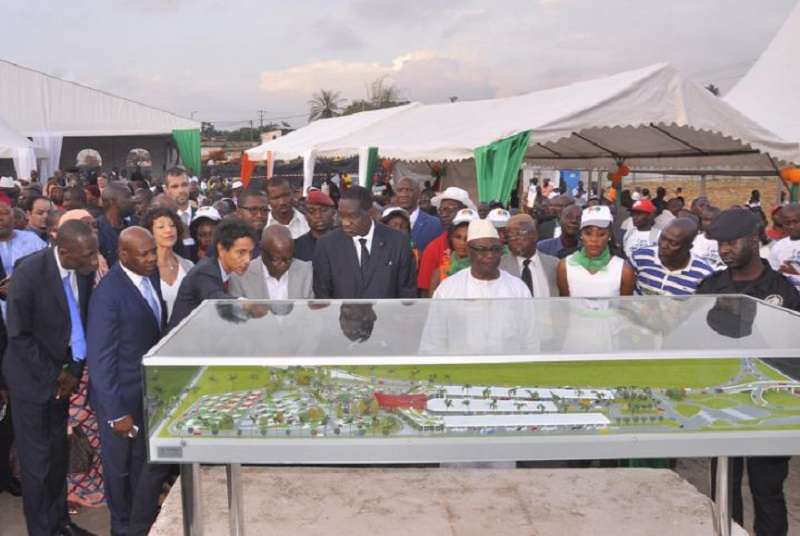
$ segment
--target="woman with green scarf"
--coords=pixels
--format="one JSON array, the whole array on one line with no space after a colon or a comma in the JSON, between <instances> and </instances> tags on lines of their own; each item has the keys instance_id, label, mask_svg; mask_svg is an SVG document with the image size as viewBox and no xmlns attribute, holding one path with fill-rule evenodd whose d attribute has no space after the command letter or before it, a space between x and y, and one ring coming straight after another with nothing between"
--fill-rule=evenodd
<instances>
[{"instance_id":1,"label":"woman with green scarf","mask_svg":"<svg viewBox=\"0 0 800 536\"><path fill-rule=\"evenodd\" d=\"M581 219L581 248L560 261L557 273L557 280L560 296L599 298L632 295L635 287L635 272L622 258L612 254L610 248L612 216L608 206L599 205L584 209Z\"/></svg>"}]
</instances>

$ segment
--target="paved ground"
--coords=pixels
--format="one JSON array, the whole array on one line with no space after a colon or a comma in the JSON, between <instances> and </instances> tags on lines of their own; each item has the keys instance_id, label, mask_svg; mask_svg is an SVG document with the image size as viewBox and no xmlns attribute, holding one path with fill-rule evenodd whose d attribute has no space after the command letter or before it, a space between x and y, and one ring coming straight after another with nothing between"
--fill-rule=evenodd
<instances>
[{"instance_id":1,"label":"paved ground","mask_svg":"<svg viewBox=\"0 0 800 536\"><path fill-rule=\"evenodd\" d=\"M3 492L0 496L0 533L4 536L24 536L25 532L21 501ZM800 456L792 459L790 474L785 489L790 510L790 536L800 536ZM702 493L707 494L709 487L709 471L707 459L685 459L679 461L678 470L679 475L686 479ZM105 535L109 534L108 515L106 509L84 509L79 515L74 518L78 524L100 535ZM752 509L749 498L745 488L745 527L752 532Z\"/></svg>"}]
</instances>

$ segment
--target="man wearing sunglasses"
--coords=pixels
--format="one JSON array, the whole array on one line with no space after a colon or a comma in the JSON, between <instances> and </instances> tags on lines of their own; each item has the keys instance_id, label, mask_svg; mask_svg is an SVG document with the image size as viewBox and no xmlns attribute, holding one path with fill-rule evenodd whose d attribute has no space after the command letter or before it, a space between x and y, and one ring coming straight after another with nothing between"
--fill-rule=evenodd
<instances>
[{"instance_id":1,"label":"man wearing sunglasses","mask_svg":"<svg viewBox=\"0 0 800 536\"><path fill-rule=\"evenodd\" d=\"M488 220L473 220L469 225L467 239L471 268L462 270L444 280L435 291L433 299L511 298L531 298L531 292L522 280L513 276L499 268L503 252L503 247L495 227Z\"/></svg>"}]
</instances>

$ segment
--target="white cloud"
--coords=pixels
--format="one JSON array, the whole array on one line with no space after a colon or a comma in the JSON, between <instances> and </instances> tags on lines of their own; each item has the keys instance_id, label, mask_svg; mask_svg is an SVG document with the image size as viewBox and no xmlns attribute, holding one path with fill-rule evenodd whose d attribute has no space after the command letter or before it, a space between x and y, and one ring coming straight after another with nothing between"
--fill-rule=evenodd
<instances>
[{"instance_id":1,"label":"white cloud","mask_svg":"<svg viewBox=\"0 0 800 536\"><path fill-rule=\"evenodd\" d=\"M282 69L261 72L260 89L272 95L288 94L301 95L307 99L314 92L322 88L335 90L351 100L364 98L368 84L382 76L397 86L402 97L409 100L420 100L424 102L443 101L453 94L463 98L475 98L491 96L494 92L481 69L455 58L441 56L435 52L422 50L409 53L396 57L390 63L331 60L314 62Z\"/></svg>"}]
</instances>

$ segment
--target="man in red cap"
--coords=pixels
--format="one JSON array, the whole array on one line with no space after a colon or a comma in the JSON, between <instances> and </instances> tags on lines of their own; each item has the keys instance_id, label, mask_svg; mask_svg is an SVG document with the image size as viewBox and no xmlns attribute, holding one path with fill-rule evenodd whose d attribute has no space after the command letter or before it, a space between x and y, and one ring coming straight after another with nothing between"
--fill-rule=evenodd
<instances>
[{"instance_id":1,"label":"man in red cap","mask_svg":"<svg viewBox=\"0 0 800 536\"><path fill-rule=\"evenodd\" d=\"M319 190L312 190L308 192L306 199L306 218L310 227L310 231L294 240L294 257L304 261L312 261L317 240L334 227L334 220L336 212L335 208L335 204L329 195Z\"/></svg>"},{"instance_id":2,"label":"man in red cap","mask_svg":"<svg viewBox=\"0 0 800 536\"><path fill-rule=\"evenodd\" d=\"M635 250L644 247L649 247L657 245L660 231L654 227L656 207L649 199L640 199L635 202L630 210L633 227L626 232L623 239L623 247L626 257L630 259Z\"/></svg>"}]
</instances>

